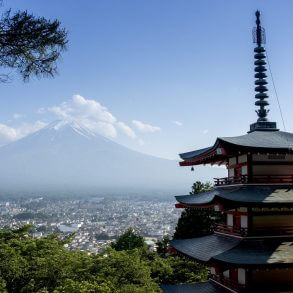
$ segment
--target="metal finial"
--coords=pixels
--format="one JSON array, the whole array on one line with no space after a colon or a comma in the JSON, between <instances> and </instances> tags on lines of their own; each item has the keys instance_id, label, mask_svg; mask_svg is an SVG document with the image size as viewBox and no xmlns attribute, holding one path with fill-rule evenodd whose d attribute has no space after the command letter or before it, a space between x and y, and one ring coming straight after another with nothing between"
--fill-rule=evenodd
<instances>
[{"instance_id":1,"label":"metal finial","mask_svg":"<svg viewBox=\"0 0 293 293\"><path fill-rule=\"evenodd\" d=\"M253 30L253 39L254 43L256 43L259 48L261 45L266 43L265 29L261 26L260 15L260 11L257 10L255 14L256 16L256 26Z\"/></svg>"},{"instance_id":2,"label":"metal finial","mask_svg":"<svg viewBox=\"0 0 293 293\"><path fill-rule=\"evenodd\" d=\"M268 121L266 117L269 111L264 107L270 105L267 101L268 96L266 93L268 90L266 86L267 82L265 78L267 77L265 73L267 69L265 68L266 63L265 58L266 60L265 48L261 45L265 43L265 32L260 23L260 12L257 10L255 14L256 16L256 23L257 27L254 30L254 42L258 45L254 50L255 54L254 56L255 60L254 65L255 63L255 73L256 71L255 78L256 78L255 83L256 87L255 88L256 93L255 97L257 100L255 103L256 106L259 106L259 108L256 112L258 116L258 121L264 121L262 122Z\"/></svg>"},{"instance_id":3,"label":"metal finial","mask_svg":"<svg viewBox=\"0 0 293 293\"><path fill-rule=\"evenodd\" d=\"M261 26L260 15L260 11L257 10L255 14L256 16L256 26L253 30L253 40L256 45L255 50L254 48L255 56L254 54L255 62L254 61L255 69L255 92L256 92L255 97L256 100L255 105L259 107L256 111L258 117L257 122L252 124L250 128L251 131L258 130L276 130L276 122L268 122L267 115L269 110L265 107L269 105L268 100L267 102L268 96L266 92L269 90L266 88L267 83L266 78L267 76L265 72L267 71L266 66L266 49L262 46L266 41L264 28Z\"/></svg>"}]
</instances>

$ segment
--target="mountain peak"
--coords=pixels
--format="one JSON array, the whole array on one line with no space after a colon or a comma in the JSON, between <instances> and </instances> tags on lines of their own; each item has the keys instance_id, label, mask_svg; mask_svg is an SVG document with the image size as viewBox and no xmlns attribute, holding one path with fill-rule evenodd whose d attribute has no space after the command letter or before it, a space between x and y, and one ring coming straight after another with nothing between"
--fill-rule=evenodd
<instances>
[{"instance_id":1,"label":"mountain peak","mask_svg":"<svg viewBox=\"0 0 293 293\"><path fill-rule=\"evenodd\" d=\"M74 120L68 121L70 120L57 120L47 125L44 129L51 131L49 130L52 130L57 132L61 131L65 131L69 129L72 130L80 135L81 135L89 139L89 138L96 137L96 134L92 131L86 127L82 125L78 122Z\"/></svg>"}]
</instances>

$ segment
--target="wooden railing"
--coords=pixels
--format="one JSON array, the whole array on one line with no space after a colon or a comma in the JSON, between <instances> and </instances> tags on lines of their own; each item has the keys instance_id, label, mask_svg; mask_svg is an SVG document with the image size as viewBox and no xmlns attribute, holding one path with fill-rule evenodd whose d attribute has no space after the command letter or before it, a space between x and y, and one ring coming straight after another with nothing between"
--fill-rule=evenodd
<instances>
[{"instance_id":1,"label":"wooden railing","mask_svg":"<svg viewBox=\"0 0 293 293\"><path fill-rule=\"evenodd\" d=\"M214 178L214 182L216 186L227 185L237 184L258 183L276 184L280 183L282 184L286 183L291 184L293 183L293 175L256 175L250 176L246 175L242 175L240 176L236 176L220 178Z\"/></svg>"},{"instance_id":2,"label":"wooden railing","mask_svg":"<svg viewBox=\"0 0 293 293\"><path fill-rule=\"evenodd\" d=\"M247 175L244 175L240 176L233 176L221 178L214 178L214 182L216 186L226 185L235 184L243 184L248 183L248 177Z\"/></svg>"},{"instance_id":3,"label":"wooden railing","mask_svg":"<svg viewBox=\"0 0 293 293\"><path fill-rule=\"evenodd\" d=\"M244 228L229 226L228 225L223 223L220 223L215 226L214 231L220 233L238 236L244 237L253 236L274 236L289 235L293 235L293 226L285 226L265 227L258 227L252 228L249 232L247 228Z\"/></svg>"},{"instance_id":4,"label":"wooden railing","mask_svg":"<svg viewBox=\"0 0 293 293\"><path fill-rule=\"evenodd\" d=\"M211 279L212 279L225 286L237 292L240 292L244 290L245 289L245 285L240 284L237 282L228 278L222 276L216 275L211 275Z\"/></svg>"},{"instance_id":5,"label":"wooden railing","mask_svg":"<svg viewBox=\"0 0 293 293\"><path fill-rule=\"evenodd\" d=\"M226 224L220 223L216 225L214 231L215 229L215 233L216 232L233 235L240 236L244 237L247 236L248 232L247 228L243 228L237 227L229 226Z\"/></svg>"}]
</instances>

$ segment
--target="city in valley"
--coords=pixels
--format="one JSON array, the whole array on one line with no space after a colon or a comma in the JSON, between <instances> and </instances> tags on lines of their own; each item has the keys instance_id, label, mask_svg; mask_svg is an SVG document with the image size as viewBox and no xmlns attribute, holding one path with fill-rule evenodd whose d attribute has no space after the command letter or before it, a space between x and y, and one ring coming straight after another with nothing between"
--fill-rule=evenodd
<instances>
[{"instance_id":1,"label":"city in valley","mask_svg":"<svg viewBox=\"0 0 293 293\"><path fill-rule=\"evenodd\" d=\"M168 200L158 198L126 197L98 197L86 197L78 198L62 197L57 199L49 197L20 197L11 199L5 198L0 199L0 228L16 228L28 224L32 224L32 233L34 237L41 237L53 233L57 233L62 237L67 236L74 232L74 237L72 242L64 245L69 249L77 249L97 253L103 252L104 248L108 245L126 230L131 227L141 235L145 237L147 243L152 248L154 247L156 240L161 238L165 235L173 235L174 230L181 212L175 208L173 199Z\"/></svg>"}]
</instances>

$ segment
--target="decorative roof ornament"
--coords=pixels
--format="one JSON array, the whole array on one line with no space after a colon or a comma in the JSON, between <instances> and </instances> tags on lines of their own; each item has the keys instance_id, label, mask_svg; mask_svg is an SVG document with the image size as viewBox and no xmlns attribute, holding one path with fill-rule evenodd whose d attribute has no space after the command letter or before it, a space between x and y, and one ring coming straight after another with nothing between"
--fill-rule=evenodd
<instances>
[{"instance_id":1,"label":"decorative roof ornament","mask_svg":"<svg viewBox=\"0 0 293 293\"><path fill-rule=\"evenodd\" d=\"M255 62L254 61L255 69L255 90L256 92L255 97L257 100L254 104L260 108L256 112L258 116L257 122L250 125L250 132L258 130L259 131L273 131L279 130L275 127L277 127L276 122L269 122L267 118L269 111L270 110L265 107L269 105L267 92L268 90L266 86L267 84L266 78L267 76L265 72L267 71L266 66L266 57L265 53L266 51L262 44L266 44L265 29L261 26L260 17L260 12L257 10L255 14L256 16L256 26L253 30L253 42L256 43L256 47L254 48L255 56L254 54Z\"/></svg>"}]
</instances>

